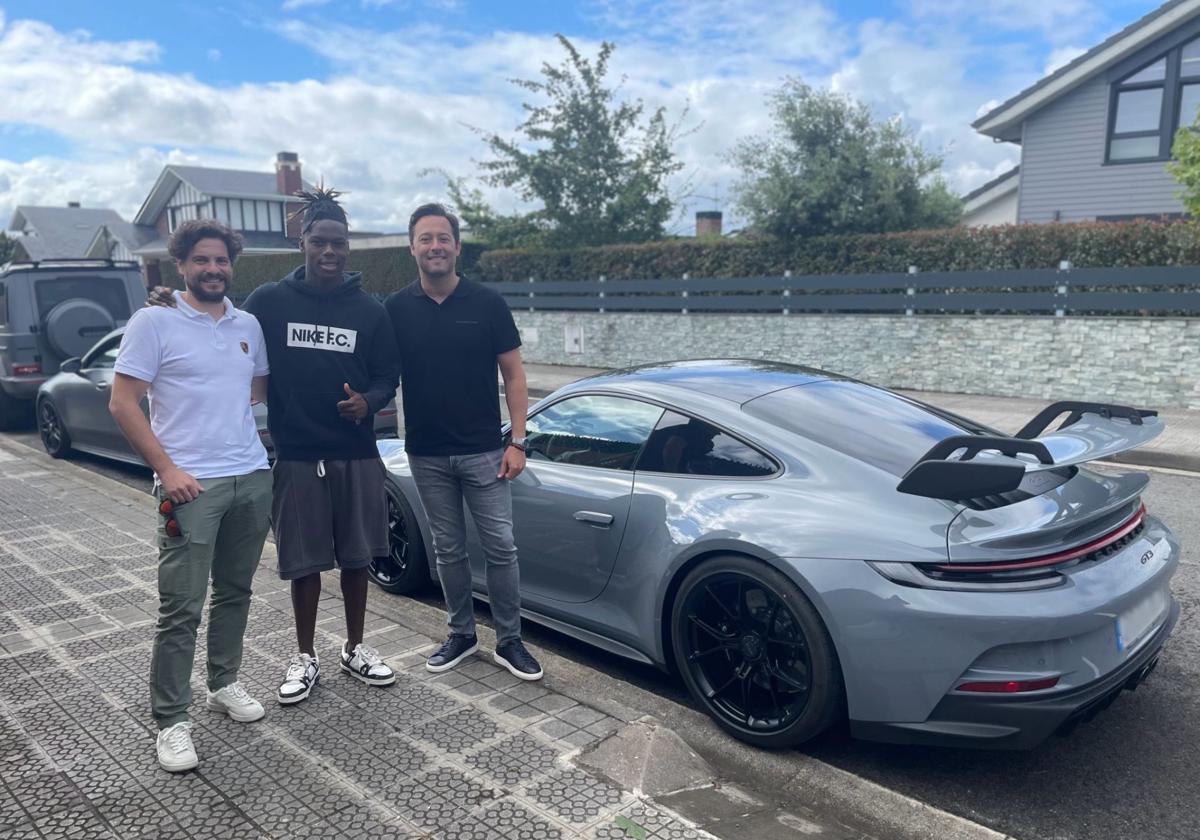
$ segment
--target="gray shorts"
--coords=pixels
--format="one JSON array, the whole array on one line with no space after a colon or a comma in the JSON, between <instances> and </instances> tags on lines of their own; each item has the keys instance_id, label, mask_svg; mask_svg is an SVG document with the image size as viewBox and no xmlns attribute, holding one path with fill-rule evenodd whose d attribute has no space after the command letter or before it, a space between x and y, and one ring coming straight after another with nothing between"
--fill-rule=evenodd
<instances>
[{"instance_id":1,"label":"gray shorts","mask_svg":"<svg viewBox=\"0 0 1200 840\"><path fill-rule=\"evenodd\" d=\"M386 496L384 486L385 467L379 458L368 459L311 461L277 461L273 469L274 487L272 522L277 546L280 578L291 580L339 567L343 569L367 568L374 557L386 556L389 548Z\"/></svg>"}]
</instances>

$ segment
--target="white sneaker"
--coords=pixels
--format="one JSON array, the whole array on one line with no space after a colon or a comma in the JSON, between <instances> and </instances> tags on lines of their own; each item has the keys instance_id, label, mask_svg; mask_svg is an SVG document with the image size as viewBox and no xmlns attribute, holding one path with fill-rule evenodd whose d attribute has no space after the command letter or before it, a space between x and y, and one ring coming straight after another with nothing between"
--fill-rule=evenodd
<instances>
[{"instance_id":1,"label":"white sneaker","mask_svg":"<svg viewBox=\"0 0 1200 840\"><path fill-rule=\"evenodd\" d=\"M355 648L353 652L348 654L343 646L340 656L342 669L361 681L369 685L384 686L393 684L396 679L394 671L384 663L379 653L374 649L360 643Z\"/></svg>"},{"instance_id":2,"label":"white sneaker","mask_svg":"<svg viewBox=\"0 0 1200 840\"><path fill-rule=\"evenodd\" d=\"M279 704L292 704L300 702L308 697L312 689L319 680L319 662L317 657L302 652L291 660L283 682L280 686L277 697Z\"/></svg>"},{"instance_id":3,"label":"white sneaker","mask_svg":"<svg viewBox=\"0 0 1200 840\"><path fill-rule=\"evenodd\" d=\"M208 692L206 704L208 709L225 713L232 719L238 722L252 722L260 719L266 714L263 705L249 695L239 682L235 682L214 692Z\"/></svg>"},{"instance_id":4,"label":"white sneaker","mask_svg":"<svg viewBox=\"0 0 1200 840\"><path fill-rule=\"evenodd\" d=\"M157 758L161 767L170 772L182 772L198 767L198 758L190 734L192 723L184 721L160 731L157 738Z\"/></svg>"}]
</instances>

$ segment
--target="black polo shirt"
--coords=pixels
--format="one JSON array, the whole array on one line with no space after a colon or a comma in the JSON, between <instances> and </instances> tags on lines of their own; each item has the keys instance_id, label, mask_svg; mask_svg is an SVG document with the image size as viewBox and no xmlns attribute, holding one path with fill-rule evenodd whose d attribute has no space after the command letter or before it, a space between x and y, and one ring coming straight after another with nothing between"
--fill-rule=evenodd
<instances>
[{"instance_id":1,"label":"black polo shirt","mask_svg":"<svg viewBox=\"0 0 1200 840\"><path fill-rule=\"evenodd\" d=\"M497 383L498 355L520 347L520 336L505 300L498 293L461 276L454 292L439 305L424 293L419 280L388 297L385 303L396 336L399 353L405 427L405 450L411 454L437 456L476 454L501 448L501 418Z\"/></svg>"}]
</instances>

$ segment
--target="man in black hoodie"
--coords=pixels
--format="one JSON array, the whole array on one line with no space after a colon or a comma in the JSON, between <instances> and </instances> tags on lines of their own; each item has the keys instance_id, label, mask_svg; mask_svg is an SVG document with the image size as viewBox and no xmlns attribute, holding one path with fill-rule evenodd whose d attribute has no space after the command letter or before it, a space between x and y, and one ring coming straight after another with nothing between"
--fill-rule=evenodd
<instances>
[{"instance_id":1,"label":"man in black hoodie","mask_svg":"<svg viewBox=\"0 0 1200 840\"><path fill-rule=\"evenodd\" d=\"M331 189L300 194L304 200L301 248L306 262L281 281L260 286L245 300L244 309L256 316L262 326L271 372L268 388L268 425L275 447L273 522L281 577L290 581L298 647L277 694L280 704L304 701L319 678L319 660L313 644L323 572L339 566L348 637L340 653L341 668L369 685L392 685L396 676L375 651L362 643L368 583L367 568L375 556L386 556L389 547L383 465L376 447L372 416L394 397L398 376L393 333L384 307L361 289L361 274L344 272L349 249L347 217Z\"/></svg>"}]
</instances>

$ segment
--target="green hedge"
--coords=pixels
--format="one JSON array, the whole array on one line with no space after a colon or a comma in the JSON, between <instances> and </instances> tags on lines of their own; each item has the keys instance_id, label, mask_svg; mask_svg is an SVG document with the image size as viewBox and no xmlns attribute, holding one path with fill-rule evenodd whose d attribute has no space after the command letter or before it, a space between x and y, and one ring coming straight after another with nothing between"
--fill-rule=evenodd
<instances>
[{"instance_id":1,"label":"green hedge","mask_svg":"<svg viewBox=\"0 0 1200 840\"><path fill-rule=\"evenodd\" d=\"M347 264L347 271L361 271L364 276L364 289L371 293L386 294L404 287L417 277L417 267L408 249L399 247L356 250L352 247ZM244 255L236 262L231 292L236 295L245 294L262 284L281 279L304 262L299 251L292 253L257 255ZM474 276L483 245L463 242L459 267ZM172 260L164 260L159 263L163 283L176 288L182 288L182 283Z\"/></svg>"},{"instance_id":2,"label":"green hedge","mask_svg":"<svg viewBox=\"0 0 1200 840\"><path fill-rule=\"evenodd\" d=\"M1134 221L1118 223L1066 223L1010 225L984 228L956 228L902 233L815 237L793 243L762 239L683 240L555 251L489 250L479 258L479 275L488 280L584 280L604 276L610 279L651 279L671 277L748 277L780 275L788 269L794 274L820 274L902 272L915 265L922 271L991 270L1057 267L1063 259L1078 267L1114 267L1200 264L1200 223L1189 221Z\"/></svg>"},{"instance_id":3,"label":"green hedge","mask_svg":"<svg viewBox=\"0 0 1200 840\"><path fill-rule=\"evenodd\" d=\"M902 272L915 265L923 272L939 271L1056 268L1063 259L1078 267L1200 265L1200 221L1163 221L1028 224L865 235L815 237L794 242L759 239L675 240L643 244L559 250L488 250L478 243L463 243L459 267L470 276L485 280L584 280L604 276L610 279L650 279L670 277L754 277L779 275L788 270L797 275ZM406 248L351 250L347 269L364 272L364 289L383 295L406 285L417 277L416 265ZM280 279L302 262L298 253L244 256L236 264L233 293L244 294L263 283ZM182 287L172 261L160 262L163 281L177 288Z\"/></svg>"}]
</instances>

